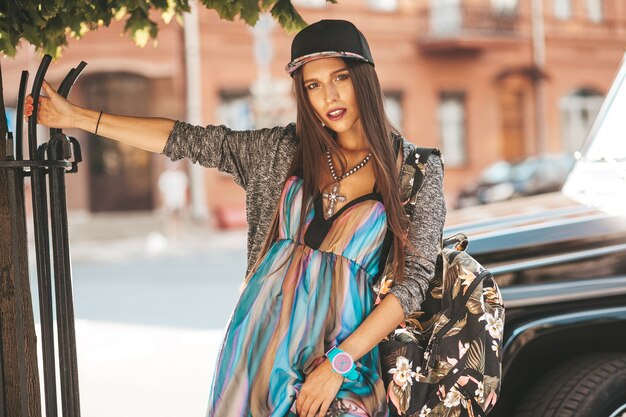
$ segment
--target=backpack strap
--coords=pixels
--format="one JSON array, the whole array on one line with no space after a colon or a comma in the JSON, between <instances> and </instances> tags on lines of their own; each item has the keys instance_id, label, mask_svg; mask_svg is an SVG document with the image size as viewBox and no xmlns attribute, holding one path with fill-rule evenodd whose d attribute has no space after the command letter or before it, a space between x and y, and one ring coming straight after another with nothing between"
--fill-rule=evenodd
<instances>
[{"instance_id":1,"label":"backpack strap","mask_svg":"<svg viewBox=\"0 0 626 417\"><path fill-rule=\"evenodd\" d=\"M408 157L406 163L410 165L415 171L412 187L410 195L405 198L404 201L409 201L405 205L405 212L410 217L413 213L416 201L416 196L423 184L424 179L426 175L426 168L428 159L433 152L438 156L442 164L443 169L443 158L439 149L435 148L416 147Z\"/></svg>"}]
</instances>

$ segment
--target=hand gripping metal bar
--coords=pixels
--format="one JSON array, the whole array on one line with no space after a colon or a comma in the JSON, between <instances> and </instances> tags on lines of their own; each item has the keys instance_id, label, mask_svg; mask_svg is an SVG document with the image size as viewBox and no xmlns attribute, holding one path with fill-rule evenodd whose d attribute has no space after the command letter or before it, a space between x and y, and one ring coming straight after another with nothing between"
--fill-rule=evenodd
<instances>
[{"instance_id":1,"label":"hand gripping metal bar","mask_svg":"<svg viewBox=\"0 0 626 417\"><path fill-rule=\"evenodd\" d=\"M46 410L46 415L56 416L58 412L56 378L56 362L54 340L53 303L52 288L52 278L45 280L40 280L39 297L41 316L42 345L44 376L44 390ZM37 161L41 162L42 166L50 167L44 153L48 147L48 142L38 146ZM64 369L60 364L61 376L61 384L65 386ZM41 204L47 208L47 197L43 195ZM62 399L63 405L71 400L63 395ZM57 312L57 325L61 317ZM55 273L55 282L58 280L56 271ZM44 180L43 194L46 189ZM59 348L59 354L62 355L60 347ZM61 338L61 333L58 333L58 337ZM48 171L43 171L44 176ZM57 311L59 306L57 300ZM46 233L48 232L46 223ZM71 69L70 74L74 71ZM47 253L49 263L49 252L48 255Z\"/></svg>"},{"instance_id":2,"label":"hand gripping metal bar","mask_svg":"<svg viewBox=\"0 0 626 417\"><path fill-rule=\"evenodd\" d=\"M65 98L67 98L71 89L75 82L82 72L86 66L86 62L81 61L77 67L69 71L67 75L62 82L59 87L57 91L58 94ZM56 133L61 133L61 129L55 128L50 128L50 135L51 139Z\"/></svg>"},{"instance_id":3,"label":"hand gripping metal bar","mask_svg":"<svg viewBox=\"0 0 626 417\"><path fill-rule=\"evenodd\" d=\"M46 54L43 58L37 71L33 84L31 94L33 101L33 109L28 125L29 151L29 155L30 159L35 159L37 152L37 118L39 103L39 98L45 75L46 72L51 62L52 58L50 55Z\"/></svg>"},{"instance_id":4,"label":"hand gripping metal bar","mask_svg":"<svg viewBox=\"0 0 626 417\"><path fill-rule=\"evenodd\" d=\"M57 417L57 402L55 372L54 337L53 332L52 295L52 283L50 263L47 202L47 193L45 181L46 172L43 163L42 166L31 166L31 189L33 213L33 224L35 240L36 257L42 336L42 347L44 363L44 377L46 417ZM44 162L43 154L37 152L37 120L40 92L46 71L52 59L50 55L45 55L40 64L32 88L31 95L33 99L33 110L28 122L28 140L29 160Z\"/></svg>"},{"instance_id":5,"label":"hand gripping metal bar","mask_svg":"<svg viewBox=\"0 0 626 417\"><path fill-rule=\"evenodd\" d=\"M64 416L75 417L80 417L80 405L73 302L71 275L71 266L69 245L65 180L65 168L50 168L49 173L51 222L57 316L57 327L59 351L59 364ZM62 133L61 129L50 129L51 137L47 145L48 161L69 160L72 156L72 148L76 149L80 159L80 144L73 138L69 138ZM58 91L63 97L67 97L75 81L87 64L82 61L77 68L70 71L62 83Z\"/></svg>"}]
</instances>

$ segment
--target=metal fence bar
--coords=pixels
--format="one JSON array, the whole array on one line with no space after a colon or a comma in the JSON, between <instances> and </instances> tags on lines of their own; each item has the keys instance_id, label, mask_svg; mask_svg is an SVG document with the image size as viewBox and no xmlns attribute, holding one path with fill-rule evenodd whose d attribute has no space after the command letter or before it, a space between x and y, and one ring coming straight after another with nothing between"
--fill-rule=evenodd
<instances>
[{"instance_id":1,"label":"metal fence bar","mask_svg":"<svg viewBox=\"0 0 626 417\"><path fill-rule=\"evenodd\" d=\"M39 301L42 341L44 396L46 415L51 416L56 415L57 405L56 380L55 355L52 304L50 285L50 281L39 279L39 289L38 293ZM16 160L20 161L24 159L22 150L23 144L23 117L16 117ZM23 114L24 101L26 92L26 87L29 75L27 71L23 71L20 83L18 98L17 115Z\"/></svg>"},{"instance_id":2,"label":"metal fence bar","mask_svg":"<svg viewBox=\"0 0 626 417\"><path fill-rule=\"evenodd\" d=\"M73 404L71 397L71 366L69 365L71 361L66 347L69 340L68 337L67 327L65 323L66 311L66 303L63 296L64 291L61 288L59 283L64 272L65 267L64 262L59 256L58 233L58 220L55 219L56 211L53 207L54 193L59 191L52 188L52 180L50 179L50 209L52 233L52 242L53 250L52 255L54 268L54 279L57 333L59 356L58 360L61 386L62 410L62 416L67 417L74 415ZM53 142L54 136L45 144L39 147L39 160L53 159L46 157L46 151L55 146ZM62 82L59 88L62 91L67 89L68 80L75 69L72 69ZM49 168L48 173L57 172Z\"/></svg>"},{"instance_id":3,"label":"metal fence bar","mask_svg":"<svg viewBox=\"0 0 626 417\"><path fill-rule=\"evenodd\" d=\"M53 325L52 305L53 301L49 246L49 232L47 202L47 193L45 180L46 168L38 167L31 167L31 185L33 220L33 225L35 241L37 272L41 318L42 337L45 328L45 337L44 369L46 417L57 417L58 412L55 375L54 346L52 331ZM31 93L33 100L33 110L28 122L28 145L30 161L39 159L36 125L40 92L43 82L44 76L51 61L51 56L45 55L41 62L34 80Z\"/></svg>"},{"instance_id":4,"label":"metal fence bar","mask_svg":"<svg viewBox=\"0 0 626 417\"><path fill-rule=\"evenodd\" d=\"M75 333L75 329L68 230L65 178L65 167L55 168L50 167L49 174L51 223L57 312L57 322L60 366L61 370L63 398L67 398L68 402L64 405L63 415L70 417L80 417L80 405ZM72 156L72 146L80 147L78 142L72 141L62 133L60 129L51 129L51 137L48 143L47 150L49 160L69 160ZM82 61L79 67L70 71L57 92L66 98L73 84L86 65Z\"/></svg>"},{"instance_id":5,"label":"metal fence bar","mask_svg":"<svg viewBox=\"0 0 626 417\"><path fill-rule=\"evenodd\" d=\"M15 155L15 160L22 161L23 159L23 117L16 117ZM17 111L17 115L24 115L24 103L26 91L26 88L29 76L29 71L22 71L21 76L18 95Z\"/></svg>"},{"instance_id":6,"label":"metal fence bar","mask_svg":"<svg viewBox=\"0 0 626 417\"><path fill-rule=\"evenodd\" d=\"M50 203L54 268L57 315L57 327L59 350L59 361L62 379L61 389L68 401L64 406L63 415L70 417L80 417L77 365L75 343L73 301L72 292L70 262L67 240L67 222L64 168L51 168L49 180L50 188ZM48 147L48 155L50 159L69 159L71 146L68 139L62 133L58 133L50 139Z\"/></svg>"}]
</instances>

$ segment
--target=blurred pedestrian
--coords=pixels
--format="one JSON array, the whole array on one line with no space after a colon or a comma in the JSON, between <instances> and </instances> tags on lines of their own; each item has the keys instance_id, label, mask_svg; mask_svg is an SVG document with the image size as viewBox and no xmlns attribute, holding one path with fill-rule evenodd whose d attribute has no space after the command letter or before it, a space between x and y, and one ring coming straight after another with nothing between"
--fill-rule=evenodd
<instances>
[{"instance_id":1,"label":"blurred pedestrian","mask_svg":"<svg viewBox=\"0 0 626 417\"><path fill-rule=\"evenodd\" d=\"M188 186L188 178L186 173L172 164L168 164L167 168L159 175L158 184L161 206L166 216L166 237L174 240L178 240L185 210L187 206Z\"/></svg>"},{"instance_id":2,"label":"blurred pedestrian","mask_svg":"<svg viewBox=\"0 0 626 417\"><path fill-rule=\"evenodd\" d=\"M442 165L438 155L432 154L426 165L426 174L414 215L407 218L400 197L402 162L415 146L401 137L388 121L371 51L364 36L352 23L342 20L321 20L300 31L292 41L291 60L285 68L293 79L297 110L297 123L268 129L233 131L224 126L196 126L163 118L142 118L116 115L77 107L61 97L47 84L43 84L48 97L41 97L37 122L56 128L77 127L176 159L187 158L228 173L245 189L249 229L248 242L248 268L241 294L227 327L218 358L209 400L208 416L377 416L389 416L377 344L411 314L419 309L434 270L446 213ZM372 285L378 281L388 261L396 282L377 306ZM32 113L32 99L26 104L26 117Z\"/></svg>"}]
</instances>

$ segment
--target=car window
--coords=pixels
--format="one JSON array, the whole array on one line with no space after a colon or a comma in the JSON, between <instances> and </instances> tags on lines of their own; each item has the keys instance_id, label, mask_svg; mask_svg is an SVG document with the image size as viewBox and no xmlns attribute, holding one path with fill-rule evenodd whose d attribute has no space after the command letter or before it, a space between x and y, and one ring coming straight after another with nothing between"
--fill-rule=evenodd
<instances>
[{"instance_id":1,"label":"car window","mask_svg":"<svg viewBox=\"0 0 626 417\"><path fill-rule=\"evenodd\" d=\"M622 202L626 201L626 141L623 136L626 129L626 75L626 60L623 59L614 81L591 128L582 150L577 153L577 160L562 189L563 193L567 196L590 206L597 207L612 213L626 215L626 205Z\"/></svg>"}]
</instances>

